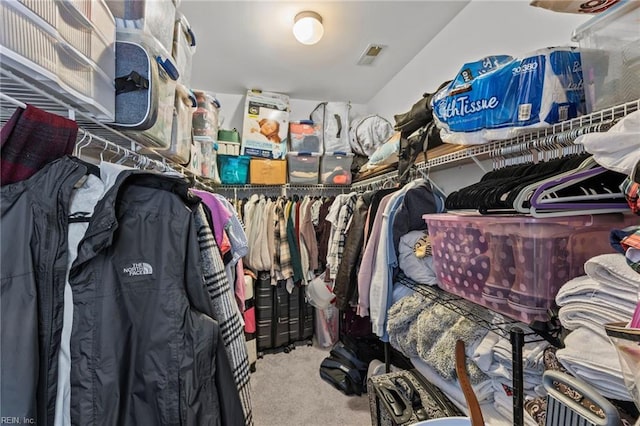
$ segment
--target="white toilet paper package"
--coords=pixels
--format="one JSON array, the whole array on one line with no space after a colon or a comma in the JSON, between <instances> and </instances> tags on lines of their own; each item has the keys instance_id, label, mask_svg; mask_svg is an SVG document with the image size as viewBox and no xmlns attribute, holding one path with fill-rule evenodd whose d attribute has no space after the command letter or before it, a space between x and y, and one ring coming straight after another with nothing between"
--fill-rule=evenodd
<instances>
[{"instance_id":1,"label":"white toilet paper package","mask_svg":"<svg viewBox=\"0 0 640 426\"><path fill-rule=\"evenodd\" d=\"M435 121L440 130L443 142L468 145L512 138L522 131L537 127L542 127L573 118L585 113L585 104L580 55L576 47L543 48L519 59L504 55L487 57L475 62L464 64L454 80L434 96L432 103Z\"/></svg>"}]
</instances>

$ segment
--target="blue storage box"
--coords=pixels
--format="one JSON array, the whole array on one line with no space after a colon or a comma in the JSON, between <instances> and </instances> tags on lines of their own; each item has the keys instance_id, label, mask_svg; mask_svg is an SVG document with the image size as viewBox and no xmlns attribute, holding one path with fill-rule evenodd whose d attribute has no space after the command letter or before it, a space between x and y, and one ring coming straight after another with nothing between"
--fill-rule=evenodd
<instances>
[{"instance_id":1,"label":"blue storage box","mask_svg":"<svg viewBox=\"0 0 640 426\"><path fill-rule=\"evenodd\" d=\"M247 184L248 181L250 158L249 156L233 156L220 154L217 156L218 160L218 165L220 177L222 184L235 185Z\"/></svg>"}]
</instances>

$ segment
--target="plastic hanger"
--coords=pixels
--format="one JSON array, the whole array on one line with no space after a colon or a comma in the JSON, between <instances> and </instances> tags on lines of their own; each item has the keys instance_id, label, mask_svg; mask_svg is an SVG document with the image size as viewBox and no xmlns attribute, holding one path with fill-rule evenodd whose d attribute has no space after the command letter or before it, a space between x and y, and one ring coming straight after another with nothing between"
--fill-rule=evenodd
<instances>
[{"instance_id":1,"label":"plastic hanger","mask_svg":"<svg viewBox=\"0 0 640 426\"><path fill-rule=\"evenodd\" d=\"M538 187L546 182L555 181L561 177L568 176L577 172L595 167L597 164L593 158L594 157L589 157L584 161L575 169L565 172L531 184L520 191L513 204L515 210L520 213L530 213L530 208L524 205L526 201L530 200Z\"/></svg>"}]
</instances>

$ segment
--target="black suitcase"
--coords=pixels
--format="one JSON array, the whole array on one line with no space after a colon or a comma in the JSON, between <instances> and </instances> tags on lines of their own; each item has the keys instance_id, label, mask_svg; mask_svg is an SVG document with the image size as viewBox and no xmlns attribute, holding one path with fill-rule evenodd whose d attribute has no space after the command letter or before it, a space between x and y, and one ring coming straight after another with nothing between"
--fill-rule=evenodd
<instances>
[{"instance_id":1,"label":"black suitcase","mask_svg":"<svg viewBox=\"0 0 640 426\"><path fill-rule=\"evenodd\" d=\"M272 336L273 310L273 288L271 285L269 272L258 272L258 278L255 283L255 290L254 294L255 300L256 329L257 333L257 347L258 351L263 351L267 349L273 348Z\"/></svg>"},{"instance_id":2,"label":"black suitcase","mask_svg":"<svg viewBox=\"0 0 640 426\"><path fill-rule=\"evenodd\" d=\"M300 340L300 327L302 318L301 317L301 306L299 298L300 294L300 288L296 284L289 295L289 342L294 343Z\"/></svg>"},{"instance_id":3,"label":"black suitcase","mask_svg":"<svg viewBox=\"0 0 640 426\"><path fill-rule=\"evenodd\" d=\"M287 290L285 281L279 281L276 286L271 285L271 281L269 272L259 272L255 287L256 318L257 328L257 347L259 352L258 357L261 357L265 351L275 351L282 350L289 352L289 344L290 340L289 331L289 300L290 296Z\"/></svg>"},{"instance_id":4,"label":"black suitcase","mask_svg":"<svg viewBox=\"0 0 640 426\"><path fill-rule=\"evenodd\" d=\"M289 324L290 320L289 309L289 294L286 288L286 281L278 281L277 285L273 287L274 291L273 302L273 333L272 348L278 348L288 346L290 341L289 332Z\"/></svg>"},{"instance_id":5,"label":"black suitcase","mask_svg":"<svg viewBox=\"0 0 640 426\"><path fill-rule=\"evenodd\" d=\"M367 384L372 424L374 426L400 426L409 425L426 420L445 417L465 416L440 389L430 383L415 369L411 369L372 377L368 379Z\"/></svg>"},{"instance_id":6,"label":"black suitcase","mask_svg":"<svg viewBox=\"0 0 640 426\"><path fill-rule=\"evenodd\" d=\"M294 345L312 345L312 341L314 329L314 309L306 300L305 289L297 284L290 295L289 303L290 313L289 322L290 320L290 342Z\"/></svg>"}]
</instances>

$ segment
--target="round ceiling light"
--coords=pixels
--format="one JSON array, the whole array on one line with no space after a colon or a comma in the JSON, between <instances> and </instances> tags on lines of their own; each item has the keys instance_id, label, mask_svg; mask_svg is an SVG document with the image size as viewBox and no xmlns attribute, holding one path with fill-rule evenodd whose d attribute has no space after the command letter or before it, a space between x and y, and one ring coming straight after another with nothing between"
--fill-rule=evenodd
<instances>
[{"instance_id":1,"label":"round ceiling light","mask_svg":"<svg viewBox=\"0 0 640 426\"><path fill-rule=\"evenodd\" d=\"M296 39L301 43L307 45L311 45L317 43L322 37L324 33L324 29L322 23L322 18L318 13L310 11L305 11L297 14L294 19L293 33Z\"/></svg>"}]
</instances>

